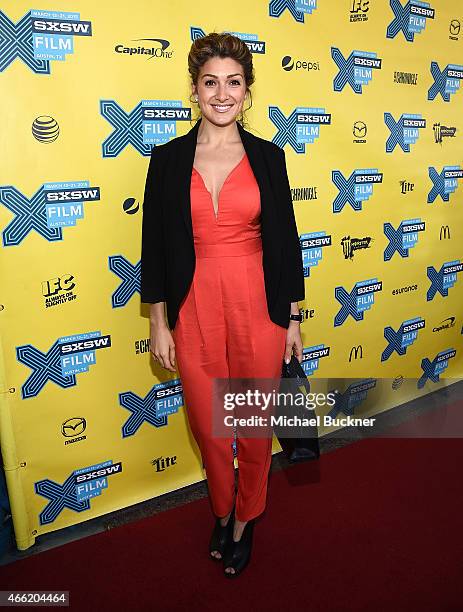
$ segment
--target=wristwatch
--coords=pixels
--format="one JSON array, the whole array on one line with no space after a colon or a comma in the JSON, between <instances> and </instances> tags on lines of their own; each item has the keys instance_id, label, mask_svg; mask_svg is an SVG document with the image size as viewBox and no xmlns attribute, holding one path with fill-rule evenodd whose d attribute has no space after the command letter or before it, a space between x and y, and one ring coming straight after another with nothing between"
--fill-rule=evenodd
<instances>
[{"instance_id":1,"label":"wristwatch","mask_svg":"<svg viewBox=\"0 0 463 612\"><path fill-rule=\"evenodd\" d=\"M298 323L302 323L303 319L303 315L301 314L290 314L290 320L294 320L300 322Z\"/></svg>"}]
</instances>

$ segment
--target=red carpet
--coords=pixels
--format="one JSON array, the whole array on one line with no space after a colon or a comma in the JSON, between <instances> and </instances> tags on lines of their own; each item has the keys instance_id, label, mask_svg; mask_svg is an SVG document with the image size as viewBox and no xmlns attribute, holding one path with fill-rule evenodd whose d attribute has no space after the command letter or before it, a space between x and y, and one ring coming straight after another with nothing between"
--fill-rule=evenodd
<instances>
[{"instance_id":1,"label":"red carpet","mask_svg":"<svg viewBox=\"0 0 463 612\"><path fill-rule=\"evenodd\" d=\"M286 471L271 474L267 510L256 525L253 558L245 573L236 580L227 580L221 576L221 565L208 560L207 543L213 523L208 499L200 500L130 525L123 526L31 557L1 568L1 589L69 589L72 609L225 611L230 610L357 611L451 611L462 610L463 584L461 573L463 491L460 471L463 464L463 442L458 439L366 439L322 456L320 463L294 466Z\"/></svg>"}]
</instances>

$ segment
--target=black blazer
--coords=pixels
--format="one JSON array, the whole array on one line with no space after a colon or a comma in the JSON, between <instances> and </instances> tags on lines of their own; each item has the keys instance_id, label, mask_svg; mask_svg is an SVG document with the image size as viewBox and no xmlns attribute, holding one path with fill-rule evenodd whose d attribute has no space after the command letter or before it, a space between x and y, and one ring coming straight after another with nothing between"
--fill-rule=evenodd
<instances>
[{"instance_id":1,"label":"black blazer","mask_svg":"<svg viewBox=\"0 0 463 612\"><path fill-rule=\"evenodd\" d=\"M193 276L196 262L193 237L190 195L190 185L200 119L189 132L164 144L153 147L148 169L144 195L141 254L141 301L147 303L166 302L168 324L171 330L175 327L180 306L189 289ZM263 254L263 267L267 306L270 319L286 329L289 325L290 303L304 299L305 295L302 253L294 215L292 200L283 149L271 142L252 134L237 123L242 142L259 187L261 199L261 231Z\"/></svg>"}]
</instances>

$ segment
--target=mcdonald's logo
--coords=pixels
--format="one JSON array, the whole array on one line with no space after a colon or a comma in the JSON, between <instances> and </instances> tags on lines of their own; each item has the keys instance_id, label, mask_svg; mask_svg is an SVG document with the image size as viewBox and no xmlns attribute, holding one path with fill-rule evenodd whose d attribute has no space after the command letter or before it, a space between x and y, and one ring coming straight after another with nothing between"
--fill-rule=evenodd
<instances>
[{"instance_id":1,"label":"mcdonald's logo","mask_svg":"<svg viewBox=\"0 0 463 612\"><path fill-rule=\"evenodd\" d=\"M442 225L440 229L440 240L445 239L450 239L450 230L448 225Z\"/></svg>"},{"instance_id":2,"label":"mcdonald's logo","mask_svg":"<svg viewBox=\"0 0 463 612\"><path fill-rule=\"evenodd\" d=\"M353 361L352 360L352 356L354 353L354 358L357 359L358 357L359 351L360 353L360 358L363 358L363 350L362 345L355 346L353 346L350 351L349 358L349 362Z\"/></svg>"}]
</instances>

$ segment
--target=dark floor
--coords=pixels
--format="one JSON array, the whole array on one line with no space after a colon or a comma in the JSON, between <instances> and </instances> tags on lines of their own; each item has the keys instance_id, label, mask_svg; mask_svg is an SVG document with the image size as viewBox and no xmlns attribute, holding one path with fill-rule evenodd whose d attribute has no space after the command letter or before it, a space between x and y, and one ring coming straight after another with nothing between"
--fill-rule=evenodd
<instances>
[{"instance_id":1,"label":"dark floor","mask_svg":"<svg viewBox=\"0 0 463 612\"><path fill-rule=\"evenodd\" d=\"M89 520L85 522L37 537L35 545L25 551L18 551L15 545L10 516L0 528L0 565L4 565L15 561L93 534L107 530L120 525L136 521L179 505L207 496L206 481L197 483L138 504ZM463 399L463 382L456 380L449 386L375 416L377 420L375 429L361 428L345 428L320 438L320 453L326 453L366 437L377 436L390 427L412 419L417 416L436 409L445 404L452 404ZM284 469L289 465L282 452L272 456L271 471Z\"/></svg>"}]
</instances>

